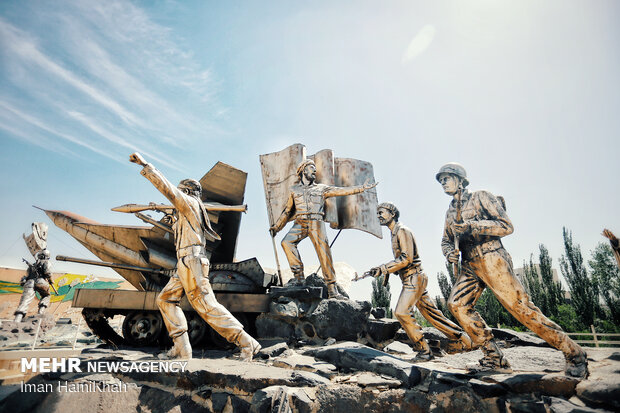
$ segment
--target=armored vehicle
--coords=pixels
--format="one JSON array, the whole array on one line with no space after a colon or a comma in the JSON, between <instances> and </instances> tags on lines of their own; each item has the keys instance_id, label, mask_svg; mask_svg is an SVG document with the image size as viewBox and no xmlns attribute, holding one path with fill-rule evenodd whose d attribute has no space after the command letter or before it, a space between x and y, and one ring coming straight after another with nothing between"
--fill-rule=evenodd
<instances>
[{"instance_id":1,"label":"armored vehicle","mask_svg":"<svg viewBox=\"0 0 620 413\"><path fill-rule=\"evenodd\" d=\"M174 273L177 262L172 229L173 207L151 203L147 205L128 204L112 209L120 212L133 213L149 226L126 226L101 224L68 211L44 210L54 224L71 235L101 260L97 261L61 256L57 256L57 260L111 267L131 284L136 290L113 290L77 289L73 299L73 307L83 308L82 314L93 333L106 342L115 345L151 346L163 344L169 339L156 303L156 296ZM214 230L220 234L222 240L215 242L207 242L206 248L210 257L211 265L209 277L218 301L230 310L252 335L257 314L269 311L269 297L266 293L268 288L278 282L276 276L265 273L256 258L236 262L235 252L242 214L247 208L243 204L247 173L226 164L219 162L200 179L203 190L202 197ZM209 341L212 345L225 346L226 342L199 317L184 298L180 305L186 313L191 343L195 345ZM118 314L125 315L120 336L109 324L108 319ZM164 214L160 220L141 213L146 210L154 210Z\"/></svg>"}]
</instances>

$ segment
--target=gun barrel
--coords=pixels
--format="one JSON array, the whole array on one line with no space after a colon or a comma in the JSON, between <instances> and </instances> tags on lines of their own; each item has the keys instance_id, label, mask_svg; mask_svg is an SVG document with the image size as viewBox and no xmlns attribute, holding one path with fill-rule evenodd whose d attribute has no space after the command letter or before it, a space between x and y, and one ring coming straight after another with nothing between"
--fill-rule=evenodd
<instances>
[{"instance_id":1,"label":"gun barrel","mask_svg":"<svg viewBox=\"0 0 620 413\"><path fill-rule=\"evenodd\" d=\"M148 272L160 274L164 275L168 275L167 271L145 267L114 263L109 262L97 261L65 256L57 255L55 260L61 261L78 263L105 267L123 269L128 270Z\"/></svg>"}]
</instances>

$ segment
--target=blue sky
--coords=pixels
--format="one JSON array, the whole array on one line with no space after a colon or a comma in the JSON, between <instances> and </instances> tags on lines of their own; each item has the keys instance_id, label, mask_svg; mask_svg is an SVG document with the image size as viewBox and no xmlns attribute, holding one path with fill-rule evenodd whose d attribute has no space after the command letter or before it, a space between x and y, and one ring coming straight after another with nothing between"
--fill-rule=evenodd
<instances>
[{"instance_id":1,"label":"blue sky","mask_svg":"<svg viewBox=\"0 0 620 413\"><path fill-rule=\"evenodd\" d=\"M472 189L485 189L504 196L516 232L503 240L517 267L543 242L549 248L556 267L562 250L562 226L569 227L587 255L601 239L604 226L620 233L618 170L620 107L620 27L620 7L616 1L397 1L233 2L199 1L4 1L0 3L0 180L4 211L0 218L0 265L17 267L28 254L21 237L33 221L47 221L46 215L30 206L70 210L103 223L140 224L131 216L112 212L108 209L128 202L165 201L126 159L136 149L174 181L187 177L200 177L219 160L249 172L246 200L250 210L243 218L237 258L258 257L265 267L275 266L269 235L258 156L300 141L312 153L330 147L339 156L368 160L374 165L380 201L391 200L400 207L402 220L416 235L433 296L438 292L435 274L444 269L439 245L448 198L433 178L442 163L458 160L467 168ZM345 231L333 248L334 260L348 262L360 272L391 259L390 243L358 231ZM93 257L75 241L52 225L49 244L53 254ZM308 266L317 263L309 241L300 249ZM55 270L87 272L92 269L53 262ZM360 299L369 292L369 281L355 290Z\"/></svg>"}]
</instances>

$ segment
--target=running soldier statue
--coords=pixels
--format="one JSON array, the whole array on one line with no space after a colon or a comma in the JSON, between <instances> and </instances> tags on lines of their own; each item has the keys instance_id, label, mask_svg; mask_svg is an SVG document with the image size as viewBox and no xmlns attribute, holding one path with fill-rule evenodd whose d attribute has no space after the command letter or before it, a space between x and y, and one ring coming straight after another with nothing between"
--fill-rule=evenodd
<instances>
[{"instance_id":1,"label":"running soldier statue","mask_svg":"<svg viewBox=\"0 0 620 413\"><path fill-rule=\"evenodd\" d=\"M475 346L481 346L484 356L479 362L481 366L474 370L510 370L510 365L493 339L491 330L474 307L485 287L489 287L503 306L519 321L555 348L563 352L566 360L565 374L569 376L584 378L588 375L586 352L567 336L558 325L549 320L532 302L514 273L511 257L502 245L501 238L513 233L513 226L506 213L503 199L485 191L468 192L466 188L469 184L464 167L457 163L448 163L440 168L436 176L437 181L441 184L445 193L453 197L446 215L442 244L443 253L449 262L458 265L461 257L461 266L447 304L450 310L471 338Z\"/></svg>"},{"instance_id":2,"label":"running soldier statue","mask_svg":"<svg viewBox=\"0 0 620 413\"><path fill-rule=\"evenodd\" d=\"M260 349L258 342L245 332L241 323L223 306L217 302L208 278L209 264L205 249L206 240L214 241L219 239L219 235L212 229L207 213L201 200L202 187L198 181L184 178L176 188L151 164L146 162L138 152L130 155L130 161L144 167L141 172L164 196L170 200L175 208L174 234L178 261L176 273L157 297L157 303L174 346L161 358L174 358L191 359L192 351L187 330L187 321L178 303L186 293L190 303L195 310L210 326L227 340L241 348L241 359L249 362Z\"/></svg>"},{"instance_id":3,"label":"running soldier statue","mask_svg":"<svg viewBox=\"0 0 620 413\"><path fill-rule=\"evenodd\" d=\"M399 223L399 211L395 205L389 202L384 202L377 207L377 214L380 224L389 228L391 232L391 240L392 248L395 259L378 267L373 267L367 272L374 277L383 276L386 284L390 273L396 273L400 275L403 287L395 309L394 314L401 324L406 333L415 346L422 349L417 358L421 360L431 360L432 354L428 342L424 338L421 328L412 315L413 309L417 306L422 316L454 342L460 342L460 350L470 350L472 344L470 339L460 327L448 319L443 314L436 306L426 290L428 278L423 272L417 246L413 235L410 229Z\"/></svg>"},{"instance_id":4,"label":"running soldier statue","mask_svg":"<svg viewBox=\"0 0 620 413\"><path fill-rule=\"evenodd\" d=\"M27 275L21 281L23 288L23 292L18 306L14 314L15 315L14 322L21 322L23 318L26 314L29 306L35 296L35 292L40 293L40 298L38 306L38 314L43 314L49 306L50 302L50 286L52 281L52 277L49 264L50 254L48 250L45 249L37 253L35 264L31 264L24 260L28 265Z\"/></svg>"},{"instance_id":5,"label":"running soldier statue","mask_svg":"<svg viewBox=\"0 0 620 413\"><path fill-rule=\"evenodd\" d=\"M316 166L314 161L308 159L303 161L298 165L296 173L300 182L291 187L286 206L278 219L270 228L271 235L275 236L287 223L291 214L294 214L294 224L282 241L281 245L287 257L292 272L294 276L293 285L303 285L305 281L303 264L297 246L305 237L310 237L318 256L328 291L328 298L344 299L337 289L335 273L331 252L324 225L325 203L325 198L358 194L375 187L377 183L348 187L339 187L316 183Z\"/></svg>"}]
</instances>

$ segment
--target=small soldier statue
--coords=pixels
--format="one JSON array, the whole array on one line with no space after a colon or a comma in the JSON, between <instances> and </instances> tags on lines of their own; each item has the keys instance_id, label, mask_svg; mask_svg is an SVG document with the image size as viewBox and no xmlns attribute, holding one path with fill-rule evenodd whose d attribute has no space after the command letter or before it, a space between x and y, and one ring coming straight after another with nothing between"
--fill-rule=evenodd
<instances>
[{"instance_id":1,"label":"small soldier statue","mask_svg":"<svg viewBox=\"0 0 620 413\"><path fill-rule=\"evenodd\" d=\"M588 375L587 360L585 351L566 335L559 326L547 318L533 303L522 285L514 274L512 260L508 252L504 248L500 238L513 233L513 226L506 212L503 200L486 191L469 192L466 188L469 183L464 167L457 163L448 163L440 168L436 176L445 193L453 198L446 213L442 245L443 253L449 262L456 265L458 274L448 301L448 307L476 346L480 346L484 356L474 370L509 370L510 366L493 338L491 330L474 307L486 287L490 288L501 304L520 322L555 348L563 352L566 360L565 374L569 376L584 378Z\"/></svg>"},{"instance_id":2,"label":"small soldier statue","mask_svg":"<svg viewBox=\"0 0 620 413\"><path fill-rule=\"evenodd\" d=\"M26 314L29 306L35 296L35 292L39 293L41 297L38 306L38 314L43 314L50 303L50 286L52 281L50 267L49 263L50 255L49 251L45 249L37 253L35 263L31 264L24 260L28 265L27 275L21 279L21 284L23 287L23 292L18 306L15 312L15 322L21 322L23 318Z\"/></svg>"}]
</instances>

